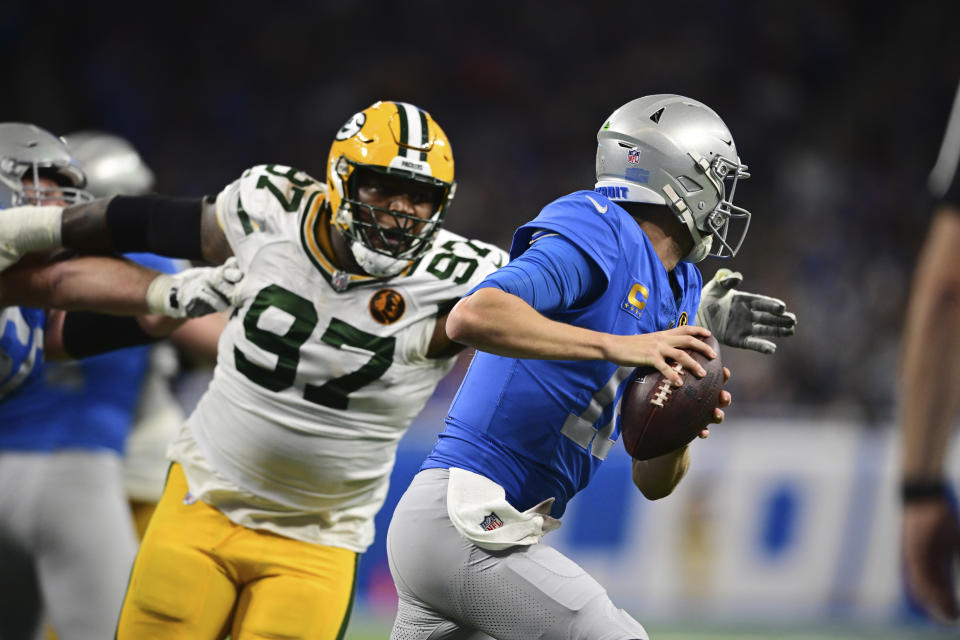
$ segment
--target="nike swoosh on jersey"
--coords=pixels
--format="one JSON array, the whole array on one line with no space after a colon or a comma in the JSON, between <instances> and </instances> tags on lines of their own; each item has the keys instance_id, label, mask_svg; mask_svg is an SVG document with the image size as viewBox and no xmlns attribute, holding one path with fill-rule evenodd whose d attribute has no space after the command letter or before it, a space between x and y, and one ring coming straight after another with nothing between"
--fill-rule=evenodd
<instances>
[{"instance_id":1,"label":"nike swoosh on jersey","mask_svg":"<svg viewBox=\"0 0 960 640\"><path fill-rule=\"evenodd\" d=\"M585 197L593 204L597 211L601 214L605 214L608 209L608 205L601 205L589 195Z\"/></svg>"}]
</instances>

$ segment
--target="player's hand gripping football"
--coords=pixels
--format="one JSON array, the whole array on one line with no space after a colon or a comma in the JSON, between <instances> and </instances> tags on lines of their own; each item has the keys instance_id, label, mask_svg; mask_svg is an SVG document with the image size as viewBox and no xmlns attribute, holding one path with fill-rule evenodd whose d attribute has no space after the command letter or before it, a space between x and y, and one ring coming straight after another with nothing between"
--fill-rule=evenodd
<instances>
[{"instance_id":1,"label":"player's hand gripping football","mask_svg":"<svg viewBox=\"0 0 960 640\"><path fill-rule=\"evenodd\" d=\"M720 343L733 347L749 349L770 355L776 351L777 345L767 338L789 336L795 334L797 321L794 313L786 311L786 303L776 298L737 290L743 279L742 274L721 268L702 290L701 301L696 318L697 324L706 327L712 331Z\"/></svg>"},{"instance_id":2,"label":"player's hand gripping football","mask_svg":"<svg viewBox=\"0 0 960 640\"><path fill-rule=\"evenodd\" d=\"M712 359L717 355L710 346L698 337L707 338L711 332L702 326L682 325L673 329L627 336L617 336L613 344L616 353L609 354L605 359L620 365L640 367L653 367L676 386L682 386L682 376L666 360L672 360L699 377L703 377L707 371L684 349L692 349L700 352Z\"/></svg>"},{"instance_id":3,"label":"player's hand gripping football","mask_svg":"<svg viewBox=\"0 0 960 640\"><path fill-rule=\"evenodd\" d=\"M200 267L188 269L173 275L162 274L153 280L146 294L147 302L151 312L176 318L197 317L218 311L222 311L234 306L238 294L237 290L243 275L234 256L218 267Z\"/></svg>"},{"instance_id":4,"label":"player's hand gripping football","mask_svg":"<svg viewBox=\"0 0 960 640\"><path fill-rule=\"evenodd\" d=\"M729 391L721 390L718 405L715 409L712 421L713 424L721 424L725 417L725 413L723 409L731 405L732 401L732 396ZM725 366L723 369L724 378L723 382L724 386L729 380L731 376L730 370ZM709 428L704 428L698 436L702 439L709 437L710 433Z\"/></svg>"},{"instance_id":5,"label":"player's hand gripping football","mask_svg":"<svg viewBox=\"0 0 960 640\"><path fill-rule=\"evenodd\" d=\"M683 325L671 329L651 333L626 336L618 336L614 342L615 352L608 355L605 359L621 365L654 368L675 386L681 386L684 379L673 363L679 363L683 369L689 371L698 378L703 378L706 372L702 365L697 362L688 350L696 351L711 359L715 358L719 355L703 340L710 336L712 332L702 326L690 325ZM725 416L723 409L731 404L733 396L727 391L721 389L719 399L711 420L715 424L722 422ZM731 374L729 368L723 367L723 385L729 380ZM698 434L701 439L709 436L709 428L705 428Z\"/></svg>"},{"instance_id":6,"label":"player's hand gripping football","mask_svg":"<svg viewBox=\"0 0 960 640\"><path fill-rule=\"evenodd\" d=\"M960 559L960 524L947 496L905 503L903 536L902 540L907 581L911 593L922 607L934 618L943 623L960 623L960 611L955 590L956 570L957 563Z\"/></svg>"}]
</instances>

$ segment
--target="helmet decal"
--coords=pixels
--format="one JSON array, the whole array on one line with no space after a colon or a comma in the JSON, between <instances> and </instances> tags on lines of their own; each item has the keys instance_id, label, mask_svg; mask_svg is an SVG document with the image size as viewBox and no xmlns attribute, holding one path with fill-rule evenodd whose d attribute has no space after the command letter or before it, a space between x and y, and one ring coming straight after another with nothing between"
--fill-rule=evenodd
<instances>
[{"instance_id":1,"label":"helmet decal","mask_svg":"<svg viewBox=\"0 0 960 640\"><path fill-rule=\"evenodd\" d=\"M426 114L423 110L407 103L395 102L398 112L398 118L399 130L397 138L399 149L399 155L411 159L426 161L427 157L426 150L429 144L428 124Z\"/></svg>"},{"instance_id":2,"label":"helmet decal","mask_svg":"<svg viewBox=\"0 0 960 640\"><path fill-rule=\"evenodd\" d=\"M334 138L339 141L345 140L357 134L362 128L366 120L366 114L363 112L358 112L351 117L340 129Z\"/></svg>"}]
</instances>

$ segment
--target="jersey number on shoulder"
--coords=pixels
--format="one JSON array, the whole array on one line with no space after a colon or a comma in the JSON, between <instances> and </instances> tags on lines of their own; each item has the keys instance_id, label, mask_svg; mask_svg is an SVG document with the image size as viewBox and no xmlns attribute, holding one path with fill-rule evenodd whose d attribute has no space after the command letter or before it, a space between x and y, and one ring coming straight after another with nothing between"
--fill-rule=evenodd
<instances>
[{"instance_id":1,"label":"jersey number on shoulder","mask_svg":"<svg viewBox=\"0 0 960 640\"><path fill-rule=\"evenodd\" d=\"M450 240L440 246L448 252L436 254L426 268L427 272L441 280L448 279L456 273L459 267L463 266L463 268L454 279L454 283L459 285L468 282L480 264L476 258L459 256L454 253L455 245L460 244L465 245L470 248L481 258L487 256L492 250L475 245L469 240L462 241Z\"/></svg>"},{"instance_id":2,"label":"jersey number on shoulder","mask_svg":"<svg viewBox=\"0 0 960 640\"><path fill-rule=\"evenodd\" d=\"M316 310L310 301L278 285L268 285L257 294L243 320L246 338L256 346L277 356L277 363L272 370L250 360L238 347L234 347L235 367L251 381L272 391L278 392L293 386L300 357L300 349L312 333L318 322ZM360 389L383 375L392 364L396 338L375 336L358 329L339 319L333 318L321 337L322 341L336 348L351 347L372 353L370 360L357 371L332 379L321 385L305 385L303 396L306 400L335 409L347 410L349 394ZM293 317L293 321L283 335L262 329L257 325L263 313L272 306Z\"/></svg>"},{"instance_id":3,"label":"jersey number on shoulder","mask_svg":"<svg viewBox=\"0 0 960 640\"><path fill-rule=\"evenodd\" d=\"M267 165L265 168L266 172L275 176L285 178L290 182L289 198L265 175L260 176L255 187L259 189L265 188L278 200L284 211L293 212L298 210L305 192L304 188L315 183L310 178L298 178L297 174L303 174L295 169L277 165Z\"/></svg>"}]
</instances>

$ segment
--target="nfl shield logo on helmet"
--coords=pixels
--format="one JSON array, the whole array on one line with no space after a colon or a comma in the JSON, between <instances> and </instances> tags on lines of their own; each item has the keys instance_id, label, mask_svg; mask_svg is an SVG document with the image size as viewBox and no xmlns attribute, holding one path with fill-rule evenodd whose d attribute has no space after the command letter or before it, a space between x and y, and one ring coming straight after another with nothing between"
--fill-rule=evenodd
<instances>
[{"instance_id":1,"label":"nfl shield logo on helmet","mask_svg":"<svg viewBox=\"0 0 960 640\"><path fill-rule=\"evenodd\" d=\"M627 159L629 164L634 165L638 165L640 161L640 151L636 149L629 149L627 152Z\"/></svg>"},{"instance_id":2,"label":"nfl shield logo on helmet","mask_svg":"<svg viewBox=\"0 0 960 640\"><path fill-rule=\"evenodd\" d=\"M493 512L492 512L486 516L485 516L480 526L485 531L491 531L499 528L503 526L503 521Z\"/></svg>"}]
</instances>

